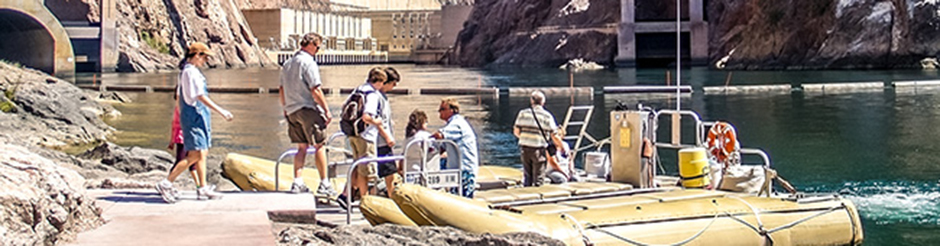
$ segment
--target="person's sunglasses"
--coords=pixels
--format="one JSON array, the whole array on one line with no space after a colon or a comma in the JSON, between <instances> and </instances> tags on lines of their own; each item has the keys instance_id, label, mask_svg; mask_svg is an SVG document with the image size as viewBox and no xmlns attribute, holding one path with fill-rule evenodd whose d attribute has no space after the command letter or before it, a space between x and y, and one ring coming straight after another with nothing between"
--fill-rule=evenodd
<instances>
[{"instance_id":1,"label":"person's sunglasses","mask_svg":"<svg viewBox=\"0 0 940 246\"><path fill-rule=\"evenodd\" d=\"M441 112L447 110L447 108L443 107L442 107L438 109L438 112Z\"/></svg>"}]
</instances>

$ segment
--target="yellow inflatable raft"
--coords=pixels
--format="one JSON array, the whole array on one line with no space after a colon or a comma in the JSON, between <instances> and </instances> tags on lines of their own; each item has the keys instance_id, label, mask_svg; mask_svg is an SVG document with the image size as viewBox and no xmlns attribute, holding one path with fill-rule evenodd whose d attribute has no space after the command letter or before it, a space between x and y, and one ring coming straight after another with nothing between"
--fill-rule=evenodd
<instances>
[{"instance_id":1,"label":"yellow inflatable raft","mask_svg":"<svg viewBox=\"0 0 940 246\"><path fill-rule=\"evenodd\" d=\"M398 186L393 197L400 210L417 225L450 226L472 232L482 233L535 232L561 240L570 245L618 245L675 244L694 245L759 245L770 242L776 245L848 245L861 243L863 236L858 213L852 201L833 196L792 199L777 197L760 197L744 194L694 189L673 188L655 189L632 189L627 186L611 187L612 183L575 183L560 186L552 185L531 188L484 191L474 200L464 198L414 185L405 184Z\"/></svg>"},{"instance_id":2,"label":"yellow inflatable raft","mask_svg":"<svg viewBox=\"0 0 940 246\"><path fill-rule=\"evenodd\" d=\"M274 161L236 153L229 153L222 165L223 174L230 179L240 188L247 191L274 191ZM522 175L521 171L515 168L496 166L481 166L476 180L484 188L503 188L521 183ZM283 162L279 168L279 189L288 190L293 179L293 164ZM308 187L316 188L321 180L318 173L314 168L304 168L303 178ZM333 187L345 187L346 178L332 178Z\"/></svg>"},{"instance_id":3,"label":"yellow inflatable raft","mask_svg":"<svg viewBox=\"0 0 940 246\"><path fill-rule=\"evenodd\" d=\"M241 189L247 191L275 191L274 161L235 153L229 153L223 162L222 167L223 175L231 180ZM294 176L292 163L282 163L278 170L278 175L279 189L283 191L290 189ZM321 180L316 169L310 168L304 168L303 175L303 180L308 187L317 188ZM343 187L346 181L345 178L331 179L333 187Z\"/></svg>"}]
</instances>

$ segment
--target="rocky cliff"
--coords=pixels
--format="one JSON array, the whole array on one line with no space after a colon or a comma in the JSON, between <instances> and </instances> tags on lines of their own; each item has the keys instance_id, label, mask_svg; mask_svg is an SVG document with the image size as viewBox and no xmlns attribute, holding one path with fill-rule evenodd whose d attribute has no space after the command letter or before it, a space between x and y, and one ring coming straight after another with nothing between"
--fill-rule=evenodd
<instances>
[{"instance_id":1,"label":"rocky cliff","mask_svg":"<svg viewBox=\"0 0 940 246\"><path fill-rule=\"evenodd\" d=\"M206 43L218 54L210 59L209 66L227 68L251 66L272 66L273 64L262 52L259 45L255 42L253 34L237 7L232 1L218 0L174 1L141 0L118 0L116 5L119 12L118 26L120 35L120 54L118 70L124 72L152 71L158 69L172 69L176 67L179 60L185 52L185 45L196 40Z\"/></svg>"},{"instance_id":2,"label":"rocky cliff","mask_svg":"<svg viewBox=\"0 0 940 246\"><path fill-rule=\"evenodd\" d=\"M935 0L814 0L808 1L712 0L707 2L706 15L709 26L709 59L711 65L724 58L729 69L834 69L919 67L919 61L924 58L937 56L940 49L940 8ZM616 25L620 20L620 1L606 0L521 0L515 1L481 0L476 2L474 10L458 38L458 64L466 66L481 66L491 64L544 65L557 66L567 60L579 58L610 65L616 56ZM636 1L638 6L637 19L661 19L674 18L674 4L661 1Z\"/></svg>"},{"instance_id":3,"label":"rocky cliff","mask_svg":"<svg viewBox=\"0 0 940 246\"><path fill-rule=\"evenodd\" d=\"M746 1L719 0L711 1L708 10L712 30L710 34L711 59L715 61L731 53L728 60L728 68L745 69L890 68L919 67L919 60L928 57L936 57L940 48L940 8L934 0L862 0L770 1L750 0Z\"/></svg>"},{"instance_id":4,"label":"rocky cliff","mask_svg":"<svg viewBox=\"0 0 940 246\"><path fill-rule=\"evenodd\" d=\"M513 1L491 0L477 0L474 9L457 38L457 63L464 66L482 66L490 64L510 64L528 66L551 66L556 67L571 59L582 58L588 61L608 63L616 56L617 36L615 26L620 21L619 0L521 0Z\"/></svg>"},{"instance_id":5,"label":"rocky cliff","mask_svg":"<svg viewBox=\"0 0 940 246\"><path fill-rule=\"evenodd\" d=\"M272 66L276 65L265 56L256 42L251 30L234 1L222 0L196 0L192 1L172 0L116 0L119 51L118 72L150 72L158 70L175 69L185 50L186 45L195 41L207 43L218 55L210 58L209 67L230 68L253 66ZM89 0L77 1L46 1L46 6L59 18L65 20L99 22L98 1Z\"/></svg>"}]
</instances>

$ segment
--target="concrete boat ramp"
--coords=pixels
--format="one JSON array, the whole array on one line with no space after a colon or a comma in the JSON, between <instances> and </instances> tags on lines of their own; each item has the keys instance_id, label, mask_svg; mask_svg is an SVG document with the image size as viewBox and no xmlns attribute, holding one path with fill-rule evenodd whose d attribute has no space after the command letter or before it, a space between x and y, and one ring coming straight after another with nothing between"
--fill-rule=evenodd
<instances>
[{"instance_id":1,"label":"concrete boat ramp","mask_svg":"<svg viewBox=\"0 0 940 246\"><path fill-rule=\"evenodd\" d=\"M96 229L80 233L75 241L68 245L272 245L277 243L272 222L303 223L317 223L328 226L345 224L346 212L333 205L317 204L312 193L294 194L275 192L222 192L226 195L221 200L197 201L195 191L184 191L180 201L174 204L165 204L155 189L140 190L88 190L87 194L95 199L107 223ZM357 209L353 209L352 224L367 224Z\"/></svg>"}]
</instances>

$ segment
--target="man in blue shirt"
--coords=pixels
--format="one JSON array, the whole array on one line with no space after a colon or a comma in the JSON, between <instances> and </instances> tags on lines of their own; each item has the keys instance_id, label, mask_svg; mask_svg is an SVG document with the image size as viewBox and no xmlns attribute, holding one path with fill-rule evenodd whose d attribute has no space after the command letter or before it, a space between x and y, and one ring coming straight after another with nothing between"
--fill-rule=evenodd
<instances>
[{"instance_id":1,"label":"man in blue shirt","mask_svg":"<svg viewBox=\"0 0 940 246\"><path fill-rule=\"evenodd\" d=\"M432 135L437 139L447 139L455 142L458 146L461 156L461 179L464 197L473 198L473 194L475 190L475 177L478 172L479 163L478 158L478 148L475 133L467 120L460 113L460 106L457 100L453 98L443 98L439 108L440 119L444 120L448 123Z\"/></svg>"}]
</instances>

